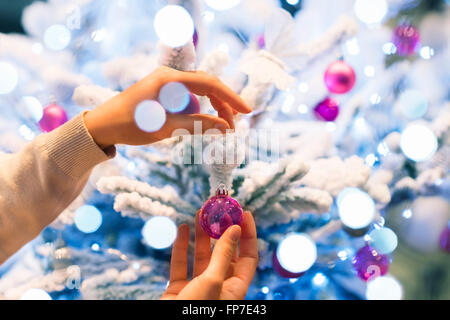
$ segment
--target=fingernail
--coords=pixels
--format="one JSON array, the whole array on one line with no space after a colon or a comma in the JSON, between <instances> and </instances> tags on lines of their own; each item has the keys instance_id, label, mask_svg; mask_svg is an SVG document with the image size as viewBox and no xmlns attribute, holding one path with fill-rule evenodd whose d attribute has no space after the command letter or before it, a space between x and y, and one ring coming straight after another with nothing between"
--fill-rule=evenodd
<instances>
[{"instance_id":1,"label":"fingernail","mask_svg":"<svg viewBox=\"0 0 450 320\"><path fill-rule=\"evenodd\" d=\"M224 132L225 133L227 128L224 124L218 123L214 125L214 127L222 132Z\"/></svg>"},{"instance_id":2,"label":"fingernail","mask_svg":"<svg viewBox=\"0 0 450 320\"><path fill-rule=\"evenodd\" d=\"M241 234L241 230L240 226L236 225L233 225L230 230L229 232L230 234L230 238L235 242L237 242L239 239Z\"/></svg>"}]
</instances>

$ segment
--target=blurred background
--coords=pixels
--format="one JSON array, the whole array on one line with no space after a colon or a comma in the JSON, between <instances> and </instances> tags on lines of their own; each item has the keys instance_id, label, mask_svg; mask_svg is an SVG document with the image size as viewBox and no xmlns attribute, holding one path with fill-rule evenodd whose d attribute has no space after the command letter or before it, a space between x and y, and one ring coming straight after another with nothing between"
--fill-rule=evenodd
<instances>
[{"instance_id":1,"label":"blurred background","mask_svg":"<svg viewBox=\"0 0 450 320\"><path fill-rule=\"evenodd\" d=\"M37 135L52 130L80 112L123 90L161 64L183 69L190 54L176 55L169 44L165 51L155 44L165 41L153 23L154 15L168 4L180 5L188 11L194 21L195 31L183 48L190 50L195 46L193 64L216 75L251 102L257 111L242 121L241 125L263 129L279 127L289 145L280 149L283 156L298 155L311 166L310 176L295 181L283 180L290 189L277 188L266 181L245 201L246 186L263 181L254 167L233 176L233 187L242 205L255 205L248 199L265 198L264 204L254 210L260 238L260 265L247 299L450 299L449 221L450 217L450 46L450 0L251 0L209 1L82 0L64 1L0 0L0 81L0 152L14 152ZM129 178L125 197L131 195L136 180L160 188L171 184L185 206L169 219L177 223L193 217L188 209L200 206L209 196L209 173L196 167L164 165L164 161L151 162L158 150L120 148L117 161L95 173L86 191L53 225L0 268L0 298L11 299L26 297L61 299L156 299L166 286L171 242L160 250L146 238L145 227L156 213L150 210L134 214L117 212L117 190L98 191L96 185L100 177L120 175ZM277 255L286 234L326 234L316 239L317 257L304 256L296 247L288 252L312 263L304 270L286 267L292 261ZM339 198L356 187L369 201L353 210L362 216L368 205L376 214L375 218L357 227L347 225ZM101 217L100 221L85 221L93 230L86 230L77 223L89 209ZM207 100L190 96L202 112L213 112ZM46 108L58 109L61 119L47 119ZM344 224L330 235L324 230L335 222ZM270 16L281 7L291 15ZM332 67L344 63L346 72L334 71ZM308 189L308 197L301 198L297 190ZM163 25L167 30L177 25L172 22ZM381 274L367 272L374 265ZM148 196L153 201L168 204L156 197ZM285 198L271 198L263 192ZM376 276L385 281L369 281ZM173 226L168 222L162 228Z\"/></svg>"}]
</instances>

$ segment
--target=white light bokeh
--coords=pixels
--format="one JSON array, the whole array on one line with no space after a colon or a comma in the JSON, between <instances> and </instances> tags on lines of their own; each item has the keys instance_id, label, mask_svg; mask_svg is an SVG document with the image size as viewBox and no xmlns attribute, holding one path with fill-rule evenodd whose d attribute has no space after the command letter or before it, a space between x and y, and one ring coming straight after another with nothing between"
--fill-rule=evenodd
<instances>
[{"instance_id":1,"label":"white light bokeh","mask_svg":"<svg viewBox=\"0 0 450 320\"><path fill-rule=\"evenodd\" d=\"M267 286L263 286L261 289L261 292L265 294L269 293L269 288Z\"/></svg>"},{"instance_id":2,"label":"white light bokeh","mask_svg":"<svg viewBox=\"0 0 450 320\"><path fill-rule=\"evenodd\" d=\"M425 46L421 48L419 53L422 58L426 60L432 59L431 58L433 55L434 57L434 49L429 47L430 46Z\"/></svg>"},{"instance_id":3,"label":"white light bokeh","mask_svg":"<svg viewBox=\"0 0 450 320\"><path fill-rule=\"evenodd\" d=\"M138 105L135 111L134 118L135 116L135 121L138 127L142 130L146 132L151 132L158 131L164 124L166 120L166 114L165 110L158 102L154 101L144 101Z\"/></svg>"},{"instance_id":4,"label":"white light bokeh","mask_svg":"<svg viewBox=\"0 0 450 320\"><path fill-rule=\"evenodd\" d=\"M414 161L419 162L425 161L429 159L433 156L437 149L438 145L437 139L435 135L429 128L422 124L418 123L411 123L404 129L401 135L400 143L400 147L404 155L408 158Z\"/></svg>"},{"instance_id":5,"label":"white light bokeh","mask_svg":"<svg viewBox=\"0 0 450 320\"><path fill-rule=\"evenodd\" d=\"M396 279L391 276L380 276L372 280L367 283L366 294L366 298L369 300L401 300L403 296L403 289L400 283Z\"/></svg>"},{"instance_id":6,"label":"white light bokeh","mask_svg":"<svg viewBox=\"0 0 450 320\"><path fill-rule=\"evenodd\" d=\"M150 219L146 222L142 230L142 234L144 238L146 244L153 248L158 249L163 249L171 246L175 239L177 234L177 229L175 224L170 218L162 216L158 216Z\"/></svg>"},{"instance_id":7,"label":"white light bokeh","mask_svg":"<svg viewBox=\"0 0 450 320\"><path fill-rule=\"evenodd\" d=\"M102 223L102 215L99 210L95 207L90 205L83 205L77 209L75 213L74 220L75 225L81 232L88 233L92 233L98 230Z\"/></svg>"},{"instance_id":8,"label":"white light bokeh","mask_svg":"<svg viewBox=\"0 0 450 320\"><path fill-rule=\"evenodd\" d=\"M399 109L403 115L409 119L416 119L421 117L427 112L428 106L428 102L426 98L420 90L409 89L402 92L396 102L395 107Z\"/></svg>"},{"instance_id":9,"label":"white light bokeh","mask_svg":"<svg viewBox=\"0 0 450 320\"><path fill-rule=\"evenodd\" d=\"M383 254L387 254L393 252L397 246L398 240L396 234L389 228L383 227L385 228L381 228L372 230L369 234L371 247L375 249L379 253Z\"/></svg>"},{"instance_id":10,"label":"white light bokeh","mask_svg":"<svg viewBox=\"0 0 450 320\"><path fill-rule=\"evenodd\" d=\"M33 289L29 289L23 293L20 297L20 300L52 300L51 296L45 291L41 289L31 288Z\"/></svg>"},{"instance_id":11,"label":"white light bokeh","mask_svg":"<svg viewBox=\"0 0 450 320\"><path fill-rule=\"evenodd\" d=\"M205 0L206 4L211 8L218 11L224 11L230 9L240 3L240 0Z\"/></svg>"},{"instance_id":12,"label":"white light bokeh","mask_svg":"<svg viewBox=\"0 0 450 320\"><path fill-rule=\"evenodd\" d=\"M364 68L364 74L368 77L374 77L375 75L375 68L373 66L369 65Z\"/></svg>"},{"instance_id":13,"label":"white light bokeh","mask_svg":"<svg viewBox=\"0 0 450 320\"><path fill-rule=\"evenodd\" d=\"M161 9L156 13L153 26L161 42L170 47L180 47L184 45L189 41L191 41L194 33L194 24L191 16L183 7L175 5L167 5Z\"/></svg>"},{"instance_id":14,"label":"white light bokeh","mask_svg":"<svg viewBox=\"0 0 450 320\"><path fill-rule=\"evenodd\" d=\"M356 0L354 6L354 10L356 15L358 19L367 24L371 24L380 23L386 15L388 10L388 5L386 0Z\"/></svg>"},{"instance_id":15,"label":"white light bokeh","mask_svg":"<svg viewBox=\"0 0 450 320\"><path fill-rule=\"evenodd\" d=\"M375 204L372 198L365 192L356 188L345 188L338 194L337 201L339 216L344 225L352 229L361 229L367 227L373 220L375 216Z\"/></svg>"},{"instance_id":16,"label":"white light bokeh","mask_svg":"<svg viewBox=\"0 0 450 320\"><path fill-rule=\"evenodd\" d=\"M316 273L312 279L312 281L313 285L317 287L321 287L325 286L328 282L328 279L323 273L319 272L317 273Z\"/></svg>"},{"instance_id":17,"label":"white light bokeh","mask_svg":"<svg viewBox=\"0 0 450 320\"><path fill-rule=\"evenodd\" d=\"M47 28L44 34L43 42L49 49L57 51L65 49L71 41L71 35L70 31L66 26L59 24L55 24Z\"/></svg>"},{"instance_id":18,"label":"white light bokeh","mask_svg":"<svg viewBox=\"0 0 450 320\"><path fill-rule=\"evenodd\" d=\"M348 40L345 44L347 51L350 55L356 55L360 53L360 47L358 42L356 38L351 38L353 39Z\"/></svg>"},{"instance_id":19,"label":"white light bokeh","mask_svg":"<svg viewBox=\"0 0 450 320\"><path fill-rule=\"evenodd\" d=\"M159 99L158 97L160 103L167 111L172 112L178 112L182 111L186 108L190 101L190 96L189 91L182 83L176 82L169 82L162 87L159 93Z\"/></svg>"},{"instance_id":20,"label":"white light bokeh","mask_svg":"<svg viewBox=\"0 0 450 320\"><path fill-rule=\"evenodd\" d=\"M387 55L395 54L397 50L397 48L394 43L390 42L386 42L382 47L383 52Z\"/></svg>"},{"instance_id":21,"label":"white light bokeh","mask_svg":"<svg viewBox=\"0 0 450 320\"><path fill-rule=\"evenodd\" d=\"M279 244L276 251L276 256L281 267L289 272L296 273L300 273L307 270L315 263L317 256L317 251L316 244L310 236L302 233L291 233L286 236Z\"/></svg>"},{"instance_id":22,"label":"white light bokeh","mask_svg":"<svg viewBox=\"0 0 450 320\"><path fill-rule=\"evenodd\" d=\"M27 111L34 121L38 122L42 119L43 115L43 107L39 100L36 98L32 96L24 96L22 99Z\"/></svg>"},{"instance_id":23,"label":"white light bokeh","mask_svg":"<svg viewBox=\"0 0 450 320\"><path fill-rule=\"evenodd\" d=\"M11 64L7 62L1 62L0 60L0 94L7 94L13 91L16 87L18 83L18 73L15 67Z\"/></svg>"}]
</instances>

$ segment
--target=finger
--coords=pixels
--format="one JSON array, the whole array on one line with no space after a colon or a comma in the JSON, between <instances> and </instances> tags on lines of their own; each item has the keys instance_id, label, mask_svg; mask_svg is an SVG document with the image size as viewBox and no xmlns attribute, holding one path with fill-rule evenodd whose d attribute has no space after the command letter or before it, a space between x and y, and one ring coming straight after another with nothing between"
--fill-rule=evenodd
<instances>
[{"instance_id":1,"label":"finger","mask_svg":"<svg viewBox=\"0 0 450 320\"><path fill-rule=\"evenodd\" d=\"M206 269L209 263L211 256L211 249L210 238L204 231L200 225L199 221L199 217L201 213L201 210L199 210L196 215L195 232L195 244L194 263L194 267L193 276L195 277L203 273Z\"/></svg>"},{"instance_id":2,"label":"finger","mask_svg":"<svg viewBox=\"0 0 450 320\"><path fill-rule=\"evenodd\" d=\"M244 212L242 227L242 233L240 243L240 255L238 261L235 265L235 276L237 276L244 281L246 285L249 285L255 273L258 262L258 254L257 239L256 228L254 220L250 212Z\"/></svg>"},{"instance_id":3,"label":"finger","mask_svg":"<svg viewBox=\"0 0 450 320\"><path fill-rule=\"evenodd\" d=\"M222 281L226 279L228 270L235 251L238 245L239 240L241 233L241 227L237 225L233 225L225 231L225 232L217 242L212 254L210 262L206 271L210 276Z\"/></svg>"},{"instance_id":4,"label":"finger","mask_svg":"<svg viewBox=\"0 0 450 320\"><path fill-rule=\"evenodd\" d=\"M251 112L251 108L247 105L241 97L224 84L216 77L212 76L200 71L196 71L194 72L183 72L180 74L181 82L186 85L191 92L198 95L206 96L211 97L215 97L219 99L228 103L234 109L242 113L247 113Z\"/></svg>"},{"instance_id":5,"label":"finger","mask_svg":"<svg viewBox=\"0 0 450 320\"><path fill-rule=\"evenodd\" d=\"M222 118L227 121L231 129L235 129L234 123L234 119L233 110L227 103L218 99L214 97L210 97L211 104L218 113L218 116Z\"/></svg>"},{"instance_id":6,"label":"finger","mask_svg":"<svg viewBox=\"0 0 450 320\"><path fill-rule=\"evenodd\" d=\"M212 115L202 114L167 114L166 122L161 129L152 135L157 139L162 139L174 136L205 133L205 131L215 129L219 135L221 133L226 133L226 130L230 128L228 123L223 119Z\"/></svg>"},{"instance_id":7,"label":"finger","mask_svg":"<svg viewBox=\"0 0 450 320\"><path fill-rule=\"evenodd\" d=\"M174 281L187 280L187 254L189 238L189 228L187 224L182 224L178 229L177 237L173 245L172 252L170 272L170 282Z\"/></svg>"}]
</instances>

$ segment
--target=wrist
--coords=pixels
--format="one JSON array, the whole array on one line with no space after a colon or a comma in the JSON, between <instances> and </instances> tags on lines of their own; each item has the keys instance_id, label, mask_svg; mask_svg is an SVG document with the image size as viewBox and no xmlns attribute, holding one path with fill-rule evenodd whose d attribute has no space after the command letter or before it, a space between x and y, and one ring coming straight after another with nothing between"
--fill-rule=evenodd
<instances>
[{"instance_id":1,"label":"wrist","mask_svg":"<svg viewBox=\"0 0 450 320\"><path fill-rule=\"evenodd\" d=\"M115 145L115 143L113 139L110 135L105 129L103 125L103 121L100 120L98 116L95 110L85 112L83 115L83 120L86 127L89 133L95 142L102 150L106 150Z\"/></svg>"}]
</instances>

